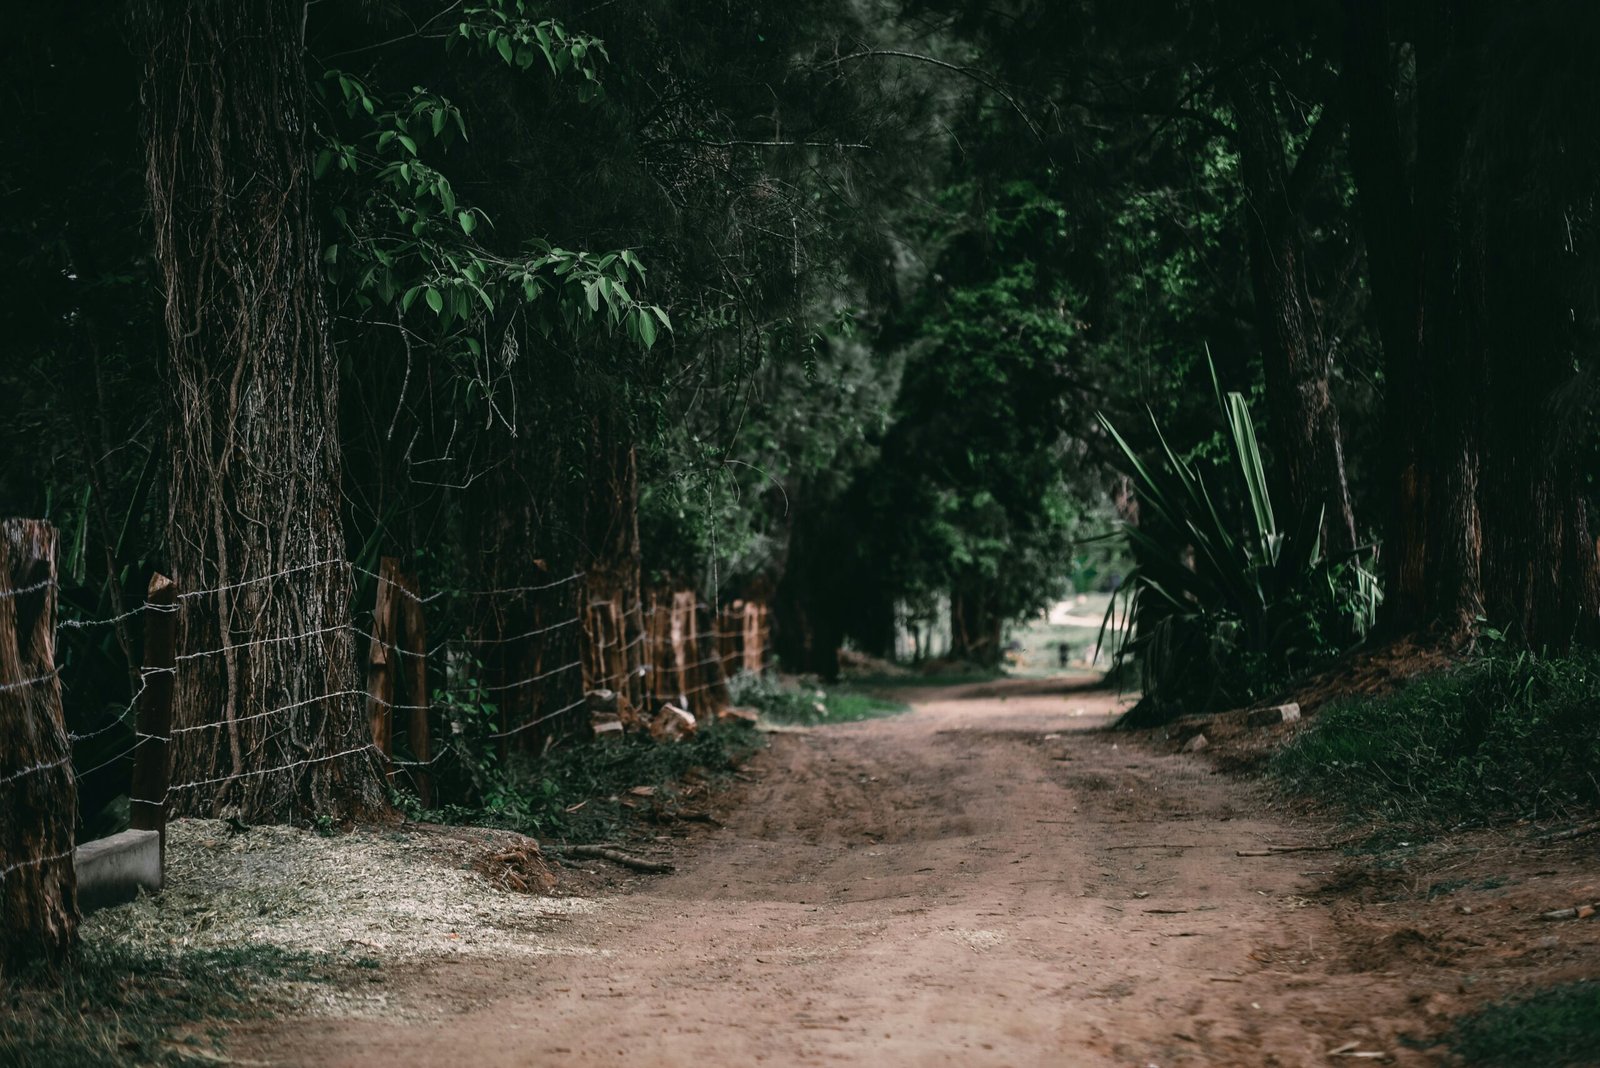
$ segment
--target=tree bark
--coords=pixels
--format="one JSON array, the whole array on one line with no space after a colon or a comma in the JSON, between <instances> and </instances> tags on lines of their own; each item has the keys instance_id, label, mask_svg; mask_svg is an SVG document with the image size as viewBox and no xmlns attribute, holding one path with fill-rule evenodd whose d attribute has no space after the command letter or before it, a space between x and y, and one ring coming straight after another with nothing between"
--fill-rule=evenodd
<instances>
[{"instance_id":1,"label":"tree bark","mask_svg":"<svg viewBox=\"0 0 1600 1068\"><path fill-rule=\"evenodd\" d=\"M950 594L951 632L951 655L953 659L965 660L987 668L1000 666L1002 655L1001 644L1003 621L997 609L994 596L986 590L984 581L980 578L957 586Z\"/></svg>"},{"instance_id":2,"label":"tree bark","mask_svg":"<svg viewBox=\"0 0 1600 1068\"><path fill-rule=\"evenodd\" d=\"M620 644L621 649L594 647L595 633L585 627L586 659L595 666L594 685L623 693L636 708L644 703L642 680L635 667L643 662L642 551L639 526L638 452L616 411L605 411L594 416L585 495L585 546L583 563L587 576L585 588L589 602L620 598L621 627L613 633L608 630L599 635L604 642Z\"/></svg>"},{"instance_id":3,"label":"tree bark","mask_svg":"<svg viewBox=\"0 0 1600 1068\"><path fill-rule=\"evenodd\" d=\"M1307 275L1307 244L1283 146L1283 133L1264 67L1252 63L1233 78L1230 95L1236 120L1246 200L1244 210L1250 248L1250 266L1276 466L1288 495L1293 521L1322 514L1325 550L1336 555L1356 547L1355 523L1346 477L1340 422L1330 389L1332 348L1324 334ZM1320 122L1337 121L1326 114Z\"/></svg>"},{"instance_id":4,"label":"tree bark","mask_svg":"<svg viewBox=\"0 0 1600 1068\"><path fill-rule=\"evenodd\" d=\"M178 812L208 815L234 808L246 821L284 821L311 816L362 817L385 809L357 677L339 502L338 374L319 277L320 242L311 218L301 5L284 0L140 0L134 14L145 62L142 92L148 153L147 177L169 348L171 484L168 523L173 570L182 594L171 807Z\"/></svg>"},{"instance_id":5,"label":"tree bark","mask_svg":"<svg viewBox=\"0 0 1600 1068\"><path fill-rule=\"evenodd\" d=\"M1593 207L1600 199L1600 170L1592 130L1600 89L1593 72L1594 50L1600 47L1600 14L1562 4L1537 2L1497 9L1485 32L1479 83L1482 114L1467 148L1464 185L1473 212L1471 231L1482 252L1472 259L1471 289L1486 303L1481 332L1488 371L1483 392L1482 599L1485 618L1526 641L1532 649L1558 651L1600 638L1600 567L1584 494L1583 435L1590 432L1600 336L1600 226Z\"/></svg>"},{"instance_id":6,"label":"tree bark","mask_svg":"<svg viewBox=\"0 0 1600 1068\"><path fill-rule=\"evenodd\" d=\"M1415 166L1406 166L1407 123L1398 104L1397 33L1384 0L1345 0L1345 80L1352 119L1352 159L1367 237L1372 286L1385 351L1387 440L1394 500L1386 536L1386 626L1392 633L1429 629L1464 635L1481 615L1533 647L1556 650L1596 638L1600 580L1574 447L1585 385L1573 366L1594 343L1594 233L1571 208L1593 201L1600 184L1592 153L1575 144L1600 98L1574 90L1593 84L1579 39L1593 44L1600 26L1559 4L1500 10L1479 0L1418 5L1410 35L1416 68ZM1536 77L1521 65L1542 65Z\"/></svg>"},{"instance_id":7,"label":"tree bark","mask_svg":"<svg viewBox=\"0 0 1600 1068\"><path fill-rule=\"evenodd\" d=\"M1398 633L1425 622L1427 551L1421 427L1417 406L1424 402L1419 363L1422 264L1421 247L1402 130L1399 80L1391 44L1391 14L1387 0L1346 0L1341 81L1349 123L1350 161L1356 184L1374 311L1384 356L1383 475L1389 489L1380 559L1385 588L1384 625Z\"/></svg>"},{"instance_id":8,"label":"tree bark","mask_svg":"<svg viewBox=\"0 0 1600 1068\"><path fill-rule=\"evenodd\" d=\"M77 810L70 741L65 726L55 659L57 531L50 524L35 520L7 520L0 524L0 814L0 946L0 970L27 959L61 960L76 940L78 913L72 852Z\"/></svg>"}]
</instances>

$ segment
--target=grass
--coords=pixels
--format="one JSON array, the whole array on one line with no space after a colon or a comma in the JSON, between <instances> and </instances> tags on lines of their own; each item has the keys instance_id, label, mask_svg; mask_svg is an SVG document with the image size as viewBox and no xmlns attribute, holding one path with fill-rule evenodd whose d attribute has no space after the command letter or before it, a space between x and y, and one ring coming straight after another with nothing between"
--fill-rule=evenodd
<instances>
[{"instance_id":1,"label":"grass","mask_svg":"<svg viewBox=\"0 0 1600 1068\"><path fill-rule=\"evenodd\" d=\"M593 842L615 837L634 817L624 802L630 789L640 786L657 787L667 798L686 779L712 780L729 774L761 744L759 736L743 724L712 724L681 741L665 744L633 734L604 742L581 742L555 748L542 756L515 757L478 806L450 806L424 811L402 801L412 817L437 822L504 828L536 836L564 838L573 842Z\"/></svg>"},{"instance_id":2,"label":"grass","mask_svg":"<svg viewBox=\"0 0 1600 1068\"><path fill-rule=\"evenodd\" d=\"M1521 999L1499 1003L1457 1020L1445 1041L1464 1063L1485 1068L1567 1068L1571 1066L1600 1064L1600 983L1579 983L1552 988Z\"/></svg>"},{"instance_id":3,"label":"grass","mask_svg":"<svg viewBox=\"0 0 1600 1068\"><path fill-rule=\"evenodd\" d=\"M218 1022L268 1015L274 1002L262 992L274 982L332 982L342 961L260 945L153 953L116 944L91 943L80 946L56 974L33 966L0 981L0 1066L38 1068L93 1068L97 1066L191 1065L222 1048Z\"/></svg>"},{"instance_id":4,"label":"grass","mask_svg":"<svg viewBox=\"0 0 1600 1068\"><path fill-rule=\"evenodd\" d=\"M827 689L790 683L768 676L741 675L730 682L730 696L736 705L754 709L769 721L790 725L811 725L860 721L905 712L908 707L904 703L877 696L856 687ZM906 685L908 680L900 679L898 684Z\"/></svg>"},{"instance_id":5,"label":"grass","mask_svg":"<svg viewBox=\"0 0 1600 1068\"><path fill-rule=\"evenodd\" d=\"M948 670L906 674L850 675L845 683L851 690L913 689L953 687L992 682L1009 677L1006 672L997 669L965 667L952 667Z\"/></svg>"},{"instance_id":6,"label":"grass","mask_svg":"<svg viewBox=\"0 0 1600 1068\"><path fill-rule=\"evenodd\" d=\"M1507 819L1569 817L1600 802L1600 657L1555 658L1499 654L1473 660L1456 669L1415 681L1396 693L1380 698L1351 698L1331 703L1319 713L1315 725L1292 741L1273 761L1272 772L1291 788L1343 807L1350 815L1423 828L1491 823Z\"/></svg>"}]
</instances>

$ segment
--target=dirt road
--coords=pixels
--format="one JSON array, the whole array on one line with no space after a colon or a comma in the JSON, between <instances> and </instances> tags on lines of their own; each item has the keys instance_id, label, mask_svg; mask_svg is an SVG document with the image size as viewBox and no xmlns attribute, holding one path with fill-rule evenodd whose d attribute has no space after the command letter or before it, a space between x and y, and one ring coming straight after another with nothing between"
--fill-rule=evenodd
<instances>
[{"instance_id":1,"label":"dirt road","mask_svg":"<svg viewBox=\"0 0 1600 1068\"><path fill-rule=\"evenodd\" d=\"M399 1068L429 1065L695 1066L746 1065L1327 1065L1330 1049L1389 1050L1402 1065L1433 1062L1394 1043L1396 1032L1426 1030L1429 991L1381 965L1353 966L1330 907L1312 899L1333 861L1320 852L1241 859L1235 851L1308 840L1321 832L1260 817L1267 801L1190 757L1161 755L1097 731L1117 709L1115 694L1046 683L1016 683L921 693L909 715L782 736L748 767L753 782L729 798L724 827L703 834L672 876L646 878L593 913L562 920L551 956L438 963L397 979L383 1018L294 1021L244 1035L238 1056L283 1064Z\"/></svg>"}]
</instances>

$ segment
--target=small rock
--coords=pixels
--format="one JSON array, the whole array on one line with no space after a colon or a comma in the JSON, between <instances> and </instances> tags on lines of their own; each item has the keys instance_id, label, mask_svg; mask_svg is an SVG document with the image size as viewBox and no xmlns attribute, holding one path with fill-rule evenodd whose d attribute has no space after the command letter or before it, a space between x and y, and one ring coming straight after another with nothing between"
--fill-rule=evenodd
<instances>
[{"instance_id":1,"label":"small rock","mask_svg":"<svg viewBox=\"0 0 1600 1068\"><path fill-rule=\"evenodd\" d=\"M1201 751L1207 748L1209 743L1205 735L1202 733L1194 736L1187 741L1182 747L1181 751L1187 753L1192 753Z\"/></svg>"}]
</instances>

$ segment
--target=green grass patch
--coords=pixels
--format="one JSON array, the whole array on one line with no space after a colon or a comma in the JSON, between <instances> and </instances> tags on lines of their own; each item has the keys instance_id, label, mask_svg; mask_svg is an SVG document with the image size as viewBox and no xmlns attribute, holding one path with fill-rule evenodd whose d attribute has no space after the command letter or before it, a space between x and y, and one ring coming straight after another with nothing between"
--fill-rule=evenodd
<instances>
[{"instance_id":1,"label":"green grass patch","mask_svg":"<svg viewBox=\"0 0 1600 1068\"><path fill-rule=\"evenodd\" d=\"M116 944L91 943L80 946L56 974L34 966L0 980L0 1065L34 1068L92 1068L96 1066L192 1065L197 1056L221 1051L221 1022L269 1015L277 1001L268 992L274 983L333 982L341 961L262 945L248 945L223 949L150 952Z\"/></svg>"},{"instance_id":2,"label":"green grass patch","mask_svg":"<svg viewBox=\"0 0 1600 1068\"><path fill-rule=\"evenodd\" d=\"M1486 1068L1561 1068L1600 1064L1600 983L1577 983L1549 989L1525 998L1499 1003L1457 1020L1445 1041L1466 1064Z\"/></svg>"},{"instance_id":3,"label":"green grass patch","mask_svg":"<svg viewBox=\"0 0 1600 1068\"><path fill-rule=\"evenodd\" d=\"M455 806L423 811L409 805L412 817L438 822L504 828L536 836L556 836L575 842L592 842L615 837L633 818L633 812L623 804L629 790L638 786L656 787L668 801L677 784L688 778L714 780L727 775L762 744L759 736L745 724L713 724L676 743L658 743L646 736L632 735L596 742L584 741L557 747L542 756L514 756L506 767L488 778L481 806Z\"/></svg>"},{"instance_id":4,"label":"green grass patch","mask_svg":"<svg viewBox=\"0 0 1600 1068\"><path fill-rule=\"evenodd\" d=\"M828 689L785 681L769 676L741 675L730 682L730 696L734 704L754 709L772 722L790 725L812 725L857 721L902 713L909 708L905 703L875 695L854 686ZM902 679L899 684L904 685L909 681Z\"/></svg>"},{"instance_id":5,"label":"green grass patch","mask_svg":"<svg viewBox=\"0 0 1600 1068\"><path fill-rule=\"evenodd\" d=\"M1525 654L1482 657L1451 671L1418 680L1383 698L1352 698L1332 703L1320 712L1313 727L1298 736L1273 760L1273 773L1292 788L1345 808L1353 816L1415 826L1449 826L1522 818L1568 817L1600 802L1600 657L1541 658Z\"/></svg>"},{"instance_id":6,"label":"green grass patch","mask_svg":"<svg viewBox=\"0 0 1600 1068\"><path fill-rule=\"evenodd\" d=\"M1002 670L961 666L946 670L890 675L850 675L844 684L850 689L868 691L891 689L916 689L954 687L993 682L1012 677Z\"/></svg>"}]
</instances>

